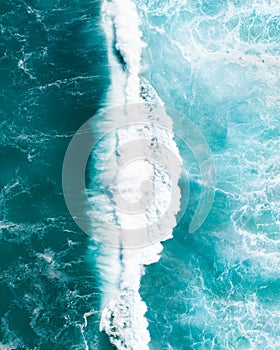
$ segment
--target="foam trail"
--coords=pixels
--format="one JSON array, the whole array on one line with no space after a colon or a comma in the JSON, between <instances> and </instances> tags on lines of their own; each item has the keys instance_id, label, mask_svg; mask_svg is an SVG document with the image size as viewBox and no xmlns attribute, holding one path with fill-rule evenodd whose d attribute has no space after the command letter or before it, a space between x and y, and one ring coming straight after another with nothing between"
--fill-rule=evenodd
<instances>
[{"instance_id":1,"label":"foam trail","mask_svg":"<svg viewBox=\"0 0 280 350\"><path fill-rule=\"evenodd\" d=\"M144 273L144 266L159 261L162 246L160 242L152 245L136 249L112 248L106 245L98 244L98 256L96 256L96 266L99 271L102 297L101 298L101 313L100 330L107 333L111 342L120 350L126 349L145 350L149 348L150 336L147 328L148 324L145 315L147 308L139 293L140 283L141 278ZM121 106L133 103L139 103L162 105L162 103L149 83L140 80L142 50L145 46L140 28L140 23L135 4L129 0L116 0L110 1L104 0L102 7L102 25L106 35L111 78L111 84L106 97L106 106L111 107ZM165 204L170 200L171 193L170 188L166 189L167 185L161 180L162 172L157 166L153 166L152 178L160 194L160 200L155 211L159 217L148 217L148 219L155 220L160 219L162 212L166 210ZM102 149L101 154L113 149L119 144L125 143L136 137L137 131L133 130L133 128L126 131L117 131L113 140ZM179 159L179 153L171 132L155 136L165 144ZM120 120L114 120L114 116L110 115L106 120L100 120L96 127L103 132L109 127L118 126ZM107 212L101 215L107 215L111 221L115 221L123 227L129 225L127 218L120 213ZM178 186L175 182L175 198L178 198L178 204L170 218L172 224L176 225L175 216L180 208L180 191ZM165 114L163 118L168 131L172 126L172 120ZM98 161L94 167L93 172L102 171L102 165L98 166ZM133 182L133 171L128 174ZM164 239L171 238L173 234L169 233ZM95 226L95 232L103 229ZM104 198L99 194L100 204ZM178 178L182 170L178 167ZM114 159L117 163L117 154ZM154 133L158 132L155 128Z\"/></svg>"},{"instance_id":2,"label":"foam trail","mask_svg":"<svg viewBox=\"0 0 280 350\"><path fill-rule=\"evenodd\" d=\"M141 38L143 37L139 27L140 23L135 4L129 0L115 0L111 1L104 1L102 7L102 25L106 35L108 50L108 57L111 73L111 86L107 98L107 103L109 106L122 105L129 103L143 102L140 97L140 79L139 75L141 68L141 54L142 50L145 45Z\"/></svg>"}]
</instances>

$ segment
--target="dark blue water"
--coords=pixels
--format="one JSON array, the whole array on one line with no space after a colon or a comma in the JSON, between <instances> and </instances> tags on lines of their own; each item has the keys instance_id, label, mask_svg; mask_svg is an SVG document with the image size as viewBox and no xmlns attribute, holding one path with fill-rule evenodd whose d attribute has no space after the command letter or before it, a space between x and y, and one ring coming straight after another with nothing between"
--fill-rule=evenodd
<instances>
[{"instance_id":1,"label":"dark blue water","mask_svg":"<svg viewBox=\"0 0 280 350\"><path fill-rule=\"evenodd\" d=\"M99 26L100 2L62 1L1 1L1 57L0 61L1 77L1 118L0 157L1 161L0 184L0 240L0 315L1 319L0 334L0 349L86 349L83 331L85 323L84 314L93 311L98 312L98 290L94 275L86 260L87 238L73 222L66 208L62 192L61 171L64 154L73 132L99 108L102 96L108 85L107 59L103 33ZM99 317L94 312L88 320L92 322L90 342L93 348L103 348L98 339Z\"/></svg>"}]
</instances>

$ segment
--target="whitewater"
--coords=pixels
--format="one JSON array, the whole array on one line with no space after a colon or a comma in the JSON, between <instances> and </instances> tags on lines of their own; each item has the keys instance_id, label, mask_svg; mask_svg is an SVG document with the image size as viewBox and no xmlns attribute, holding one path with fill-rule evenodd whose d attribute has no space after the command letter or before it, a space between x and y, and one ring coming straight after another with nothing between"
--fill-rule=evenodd
<instances>
[{"instance_id":1,"label":"whitewater","mask_svg":"<svg viewBox=\"0 0 280 350\"><path fill-rule=\"evenodd\" d=\"M104 169L102 162L103 154L111 154L110 162L114 165L127 155L125 148L122 153L116 154L115 148L142 140L156 140L155 144L163 144L168 151L161 149L158 145L152 146L156 162L138 158L135 154L129 161L120 177L117 187L123 187L122 194L131 205L142 200L141 185L146 181L152 181L152 185L157 194L141 213L125 213L117 208L122 205L118 201L115 190L112 185L110 189L116 207L110 208L101 205L107 200L100 194L89 190L95 204L97 197L99 202L95 206L103 207L97 210L101 216L107 215L109 223L120 226L120 231L125 230L141 229L138 237L134 237L130 248L129 240L114 242L114 233L110 232L112 239L103 244L104 238L110 229L98 226L96 212L89 213L93 218L93 237L101 242L96 260L96 266L100 277L101 293L101 312L100 331L105 331L111 342L119 349L149 349L150 336L148 330L148 323L145 317L147 308L139 293L141 279L145 271L144 266L155 263L160 259L160 254L163 248L160 241L172 238L172 229L176 224L176 216L180 209L180 191L178 183L182 168L179 152L172 135L172 120L164 111L163 103L151 85L145 80L140 78L142 50L146 45L142 39L142 33L140 29L140 22L135 3L129 0L103 1L101 12L101 23L106 36L111 83L104 101L106 107L99 112L100 118L94 126L102 134L113 128L118 128L112 135L99 143L100 153L96 156L97 160L92 167L92 173L102 172L105 178L109 168ZM173 170L174 177L170 179L169 175L160 163L161 157L168 157L168 153L177 157L178 161ZM160 232L160 237L149 242L150 236L149 227L153 223ZM131 147L140 147L141 158L148 157L147 143L143 145L134 143ZM156 123L156 118L161 118L161 124L165 128L159 128ZM168 218L163 222L162 217L168 209ZM141 115L141 120L133 118L135 113ZM130 123L121 129L123 122ZM173 200L172 210L168 207ZM96 178L92 176L93 184ZM151 115L155 123L151 122Z\"/></svg>"}]
</instances>

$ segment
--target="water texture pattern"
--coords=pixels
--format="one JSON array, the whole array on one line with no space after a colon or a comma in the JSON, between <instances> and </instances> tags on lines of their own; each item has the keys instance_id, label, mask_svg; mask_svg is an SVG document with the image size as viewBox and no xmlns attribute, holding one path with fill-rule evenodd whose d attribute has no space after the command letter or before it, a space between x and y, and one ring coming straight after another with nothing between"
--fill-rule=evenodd
<instances>
[{"instance_id":1,"label":"water texture pattern","mask_svg":"<svg viewBox=\"0 0 280 350\"><path fill-rule=\"evenodd\" d=\"M227 350L245 349L268 350L280 349L280 161L280 5L279 0L174 0L170 1L154 0L70 1L9 0L1 2L1 119L0 154L1 162L0 185L0 349L65 349L196 350L200 349ZM171 109L186 117L199 129L208 145L214 161L216 178L214 203L206 220L193 234L189 233L189 227L205 185L201 180L200 167L175 135L180 134L180 118L166 113L169 132L168 141L184 164L188 176L189 192L183 193L184 181L180 182L181 196L188 195L188 206L182 219L164 240L147 247L130 250L119 250L89 238L75 225L64 203L61 181L62 162L67 146L78 128L93 116L92 131L103 133L113 120L106 112L113 108L139 102L153 108ZM100 170L98 154L88 162L86 178L90 195ZM111 140L113 149L117 140L124 142L129 139L126 132L118 131ZM92 222L93 235L99 231ZM115 219L117 214L111 211L109 216Z\"/></svg>"},{"instance_id":2,"label":"water texture pattern","mask_svg":"<svg viewBox=\"0 0 280 350\"><path fill-rule=\"evenodd\" d=\"M211 149L215 162L217 183L214 205L208 219L195 235L185 235L188 218L175 229L174 239L165 243L161 259L158 264L148 267L142 282L141 294L147 305L152 342L151 348L169 349L278 349L280 340L279 317L279 283L280 261L279 249L280 229L279 225L280 205L279 173L280 121L279 51L280 47L280 7L278 1L137 1L137 7L142 20L143 40L147 43L142 64L148 68L142 75L150 81L164 103L182 112L199 126ZM193 198L199 187L195 172L190 193Z\"/></svg>"}]
</instances>

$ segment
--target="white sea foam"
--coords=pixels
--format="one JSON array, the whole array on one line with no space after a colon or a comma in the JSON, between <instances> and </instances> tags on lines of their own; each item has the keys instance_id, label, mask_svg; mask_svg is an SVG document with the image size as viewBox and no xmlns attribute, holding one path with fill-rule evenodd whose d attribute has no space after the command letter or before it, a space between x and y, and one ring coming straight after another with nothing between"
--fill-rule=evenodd
<instances>
[{"instance_id":1,"label":"white sea foam","mask_svg":"<svg viewBox=\"0 0 280 350\"><path fill-rule=\"evenodd\" d=\"M126 103L131 103L142 102L140 96L140 79L139 75L141 68L141 54L144 43L142 40L142 33L139 27L140 22L134 2L130 0L115 0L111 1L104 1L102 7L102 25L106 34L108 50L108 58L111 71L111 83L110 92L107 98L108 105L122 105ZM124 59L125 71L117 58L116 51Z\"/></svg>"},{"instance_id":2,"label":"white sea foam","mask_svg":"<svg viewBox=\"0 0 280 350\"><path fill-rule=\"evenodd\" d=\"M118 249L104 245L100 245L96 263L100 276L102 297L101 304L102 314L99 328L107 333L112 343L119 349L147 349L150 339L147 320L145 319L146 305L141 299L139 292L141 278L144 273L144 266L159 261L162 245L158 243L135 249ZM110 217L111 222L115 218L121 227L127 229L132 229L139 225L144 226L148 235L149 227L151 223L158 225L158 229L163 231L162 240L169 239L172 235L169 228L165 226L161 219L168 210L171 199L177 198L177 206L169 213L168 224L172 229L176 224L175 216L180 208L180 191L177 183L170 183L168 175L158 164L136 159L122 170L118 184L124 197L131 203L138 202L140 184L147 179L154 181L155 195L153 204L143 213L133 216L118 210L118 202L114 214L110 208L107 213L102 210L102 215ZM163 144L174 154L179 154L175 143L170 132L155 128L146 129L145 138L150 139L155 136L159 144ZM118 145L127 144L144 136L142 130L133 124L117 132ZM176 173L179 178L181 170L180 163ZM103 200L105 204L105 198L100 198L99 205ZM159 158L165 156L160 153ZM111 187L111 194L115 189ZM99 227L99 231L103 229Z\"/></svg>"},{"instance_id":3,"label":"white sea foam","mask_svg":"<svg viewBox=\"0 0 280 350\"><path fill-rule=\"evenodd\" d=\"M140 282L141 278L144 273L144 266L159 261L163 245L159 242L135 249L118 249L103 245L98 245L98 253L95 264L99 272L101 293L101 315L100 330L107 333L112 343L119 349L144 350L149 348L150 335L147 329L148 325L145 315L147 309L139 294ZM111 1L104 1L102 7L102 25L106 35L111 78L111 85L106 97L106 104L109 108L134 103L145 103L148 112L147 104L163 105L155 91L148 82L140 80L141 64L141 54L144 44L140 27L140 22L134 2L129 0L115 0ZM171 197L176 199L177 203L169 216L169 223L172 227L176 225L175 216L180 208L180 190L176 182L170 183L168 175L159 164L141 160L135 160L122 174L119 186L124 187L122 192L126 193L128 201L133 203L139 200L139 186L146 179L153 180L155 191L159 194L153 208L137 221L131 219L120 211L113 213L108 207L102 214L111 220L116 220L121 227L127 228L144 222L144 226L158 221L159 228L164 229L161 224L161 217L167 211ZM159 143L164 144L179 160L179 153L172 132L154 127L146 128L145 135L132 122L131 126L116 131L109 143L105 142L99 156L118 146L143 138L148 139L156 138ZM99 121L98 128L101 133L112 127L120 127L121 121L112 113L108 112L105 119ZM172 130L172 120L166 115L161 115L163 126L168 130ZM161 240L169 239L173 236L169 229ZM181 172L180 160L176 171L177 183ZM118 156L115 152L113 163L118 163ZM106 203L101 193L99 203ZM161 149L154 145L155 153ZM114 190L112 186L110 191L114 196ZM100 166L95 164L95 172ZM147 123L151 124L151 120L146 119ZM164 153L157 156L165 157Z\"/></svg>"}]
</instances>

